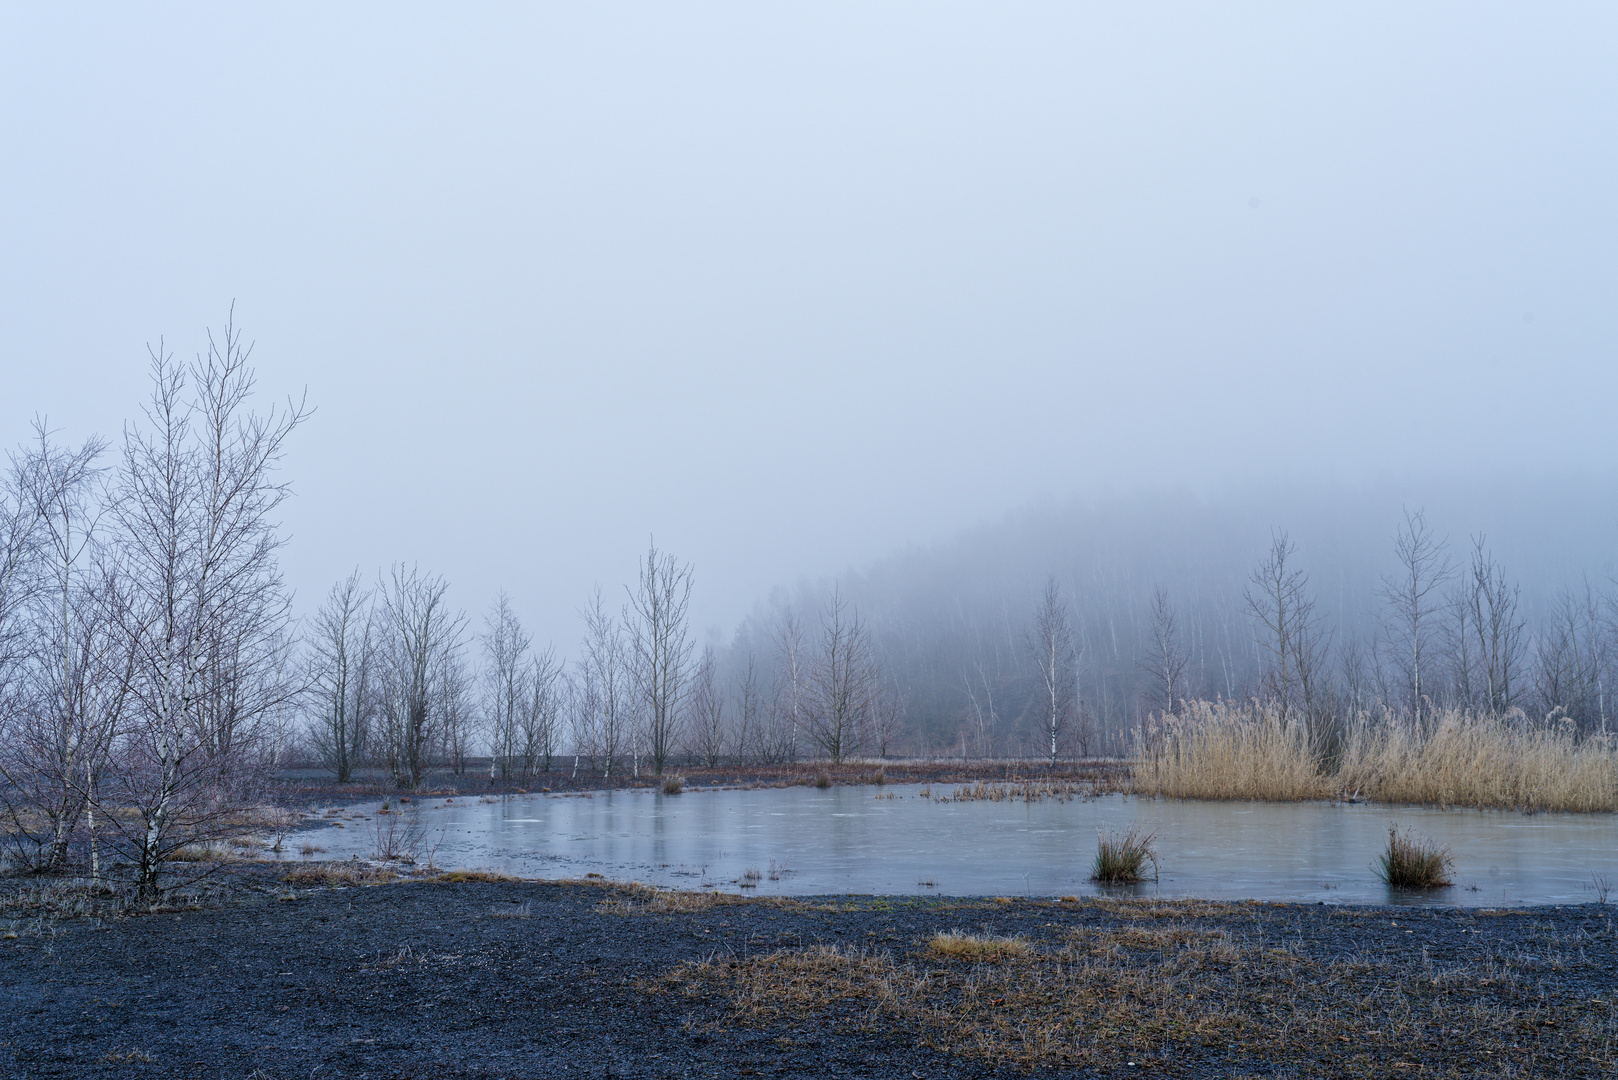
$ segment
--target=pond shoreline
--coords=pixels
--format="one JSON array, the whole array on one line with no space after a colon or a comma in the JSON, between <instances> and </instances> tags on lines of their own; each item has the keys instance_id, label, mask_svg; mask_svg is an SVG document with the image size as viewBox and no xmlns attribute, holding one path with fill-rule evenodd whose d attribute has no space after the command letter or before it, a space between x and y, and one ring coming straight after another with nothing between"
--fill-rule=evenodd
<instances>
[{"instance_id":1,"label":"pond shoreline","mask_svg":"<svg viewBox=\"0 0 1618 1080\"><path fill-rule=\"evenodd\" d=\"M881 784L919 784L962 785L1031 780L1053 780L1090 785L1098 792L1119 791L1128 780L1130 765L1125 759L1097 758L1057 762L1055 766L1030 761L957 761L914 759L886 761L853 761L838 765L822 762L781 765L669 767L665 775L682 778L686 790L754 789L811 786L850 786ZM486 763L458 774L444 767L431 770L416 788L392 785L383 769L364 769L355 780L339 785L327 770L312 768L282 769L260 790L263 801L288 809L299 810L402 798L406 799L646 790L658 790L665 779L643 769L641 776L604 777L589 769L576 774L556 761L550 771L535 771L522 779L490 780Z\"/></svg>"},{"instance_id":2,"label":"pond shoreline","mask_svg":"<svg viewBox=\"0 0 1618 1080\"><path fill-rule=\"evenodd\" d=\"M1088 879L1099 835L1135 832L1155 837L1155 874L1138 895L1378 904L1391 897L1375 868L1393 827L1452 851L1454 888L1408 902L1476 906L1571 903L1596 898L1603 882L1618 883L1618 819L1607 816L1462 812L1368 804L1193 802L1116 794L1092 796L1088 785L1045 781L1020 785L995 783L811 787L693 789L674 797L646 790L417 799L328 809L287 841L280 858L372 859L405 853L417 863L490 869L522 878L568 879L594 872L611 879L677 888L712 887L761 895L828 893L1049 896L1098 892Z\"/></svg>"},{"instance_id":3,"label":"pond shoreline","mask_svg":"<svg viewBox=\"0 0 1618 1080\"><path fill-rule=\"evenodd\" d=\"M1600 1077L1618 1065L1618 1014L1611 974L1618 962L1614 908L1590 905L1498 910L1124 900L1081 901L838 896L756 900L597 883L427 879L359 887L290 886L261 864L231 870L201 907L119 918L66 920L1 942L0 1073L33 1076L307 1076L312 1073L471 1077L744 1075L926 1077L1089 1075L1223 1076L1246 1070L1342 1075L1519 1073ZM954 930L1025 942L1028 957L1001 965L942 958L927 951L934 934ZM1074 1003L1096 993L1094 1017L1077 1008L1057 1044L1024 1039L1045 1014L1058 958ZM878 1001L866 978L888 978L899 993ZM790 985L768 993L779 971L791 971Z\"/></svg>"}]
</instances>

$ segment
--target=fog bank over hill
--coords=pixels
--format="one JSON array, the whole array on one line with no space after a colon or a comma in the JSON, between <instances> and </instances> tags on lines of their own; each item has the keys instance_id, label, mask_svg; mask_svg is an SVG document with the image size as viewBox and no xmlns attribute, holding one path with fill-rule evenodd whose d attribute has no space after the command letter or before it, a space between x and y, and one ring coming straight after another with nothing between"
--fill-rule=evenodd
<instances>
[{"instance_id":1,"label":"fog bank over hill","mask_svg":"<svg viewBox=\"0 0 1618 1080\"><path fill-rule=\"evenodd\" d=\"M723 647L729 669L743 670L748 660L779 668L781 620L790 611L814 640L834 588L870 630L878 662L903 700L905 749L1035 754L1030 707L1038 686L1028 637L1042 588L1053 578L1070 608L1077 653L1079 710L1093 751L1121 751L1133 727L1153 708L1150 666L1153 592L1164 591L1187 659L1184 680L1175 696L1243 698L1259 694L1265 659L1259 627L1243 596L1282 532L1296 545L1290 567L1303 572L1326 651L1325 673L1339 682L1345 654L1357 652L1370 673L1388 639L1384 578L1398 576L1395 539L1410 514L1421 513L1452 567L1435 594L1431 649L1437 658L1444 610L1469 580L1474 541L1480 539L1519 597L1529 667L1553 638L1559 603L1571 597L1595 603L1591 633L1605 643L1613 635L1611 593L1618 550L1618 473L1380 482L1360 485L1291 483L1234 488L1220 496L1168 490L1042 501L942 541L913 545L833 579L803 580L763 598ZM1524 676L1520 707L1539 708L1531 676ZM1441 697L1447 685L1434 676L1427 692Z\"/></svg>"}]
</instances>

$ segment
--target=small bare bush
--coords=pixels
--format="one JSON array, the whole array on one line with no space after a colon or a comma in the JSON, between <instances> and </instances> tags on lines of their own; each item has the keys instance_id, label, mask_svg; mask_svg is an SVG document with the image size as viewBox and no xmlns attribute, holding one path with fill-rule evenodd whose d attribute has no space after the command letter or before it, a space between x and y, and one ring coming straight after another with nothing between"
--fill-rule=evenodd
<instances>
[{"instance_id":1,"label":"small bare bush","mask_svg":"<svg viewBox=\"0 0 1618 1080\"><path fill-rule=\"evenodd\" d=\"M402 812L378 813L373 823L374 848L373 857L380 861L414 864L424 837L424 831L414 814L406 816Z\"/></svg>"},{"instance_id":2,"label":"small bare bush","mask_svg":"<svg viewBox=\"0 0 1618 1080\"><path fill-rule=\"evenodd\" d=\"M671 775L664 778L661 785L662 792L666 795L676 795L682 793L685 782L684 777Z\"/></svg>"}]
</instances>

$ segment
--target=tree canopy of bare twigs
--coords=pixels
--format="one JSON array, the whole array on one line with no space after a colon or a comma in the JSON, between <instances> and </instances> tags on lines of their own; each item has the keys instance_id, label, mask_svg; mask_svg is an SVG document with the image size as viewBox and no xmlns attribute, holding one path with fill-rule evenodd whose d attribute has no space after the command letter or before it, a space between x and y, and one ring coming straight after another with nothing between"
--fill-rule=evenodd
<instances>
[{"instance_id":1,"label":"tree canopy of bare twigs","mask_svg":"<svg viewBox=\"0 0 1618 1080\"><path fill-rule=\"evenodd\" d=\"M1264 698L1277 706L1283 723L1291 718L1303 724L1316 748L1328 734L1321 722L1329 717L1324 694L1325 666L1330 648L1330 634L1321 627L1306 574L1296 566L1296 546L1284 530L1274 535L1265 561L1252 571L1244 597L1264 662L1260 671Z\"/></svg>"},{"instance_id":2,"label":"tree canopy of bare twigs","mask_svg":"<svg viewBox=\"0 0 1618 1080\"><path fill-rule=\"evenodd\" d=\"M1062 596L1059 584L1053 576L1048 579L1035 609L1033 623L1026 637L1026 645L1038 672L1039 709L1049 762L1054 764L1058 758L1064 736L1072 725L1079 708L1076 668L1078 654L1069 620L1067 601Z\"/></svg>"},{"instance_id":3,"label":"tree canopy of bare twigs","mask_svg":"<svg viewBox=\"0 0 1618 1080\"><path fill-rule=\"evenodd\" d=\"M312 744L322 763L334 772L338 783L348 783L367 754L370 731L376 707L377 683L377 626L371 591L363 587L358 570L334 586L314 618L307 643L312 724Z\"/></svg>"},{"instance_id":4,"label":"tree canopy of bare twigs","mask_svg":"<svg viewBox=\"0 0 1618 1080\"><path fill-rule=\"evenodd\" d=\"M380 673L380 708L386 761L393 783L413 788L419 786L431 762L432 752L440 738L453 691L458 689L451 683L462 646L466 620L464 614L450 607L446 595L449 584L440 576L422 574L416 567L395 566L384 583L381 614Z\"/></svg>"},{"instance_id":5,"label":"tree canopy of bare twigs","mask_svg":"<svg viewBox=\"0 0 1618 1080\"><path fill-rule=\"evenodd\" d=\"M693 581L690 564L681 565L671 554L660 553L652 543L640 567L638 586L630 592L623 619L628 628L633 675L644 722L648 751L656 774L660 776L680 740L683 707L694 644L689 639L687 613Z\"/></svg>"},{"instance_id":6,"label":"tree canopy of bare twigs","mask_svg":"<svg viewBox=\"0 0 1618 1080\"><path fill-rule=\"evenodd\" d=\"M1178 701L1186 696L1185 673L1187 659L1182 646L1176 616L1165 589L1158 587L1153 592L1149 612L1149 631L1146 653L1142 661L1144 671L1148 677L1148 701L1162 715L1175 713Z\"/></svg>"},{"instance_id":7,"label":"tree canopy of bare twigs","mask_svg":"<svg viewBox=\"0 0 1618 1080\"><path fill-rule=\"evenodd\" d=\"M1403 703L1419 726L1427 698L1432 693L1431 674L1432 645L1442 602L1442 589L1454 572L1442 539L1434 535L1426 521L1424 511L1406 512L1394 540L1398 570L1382 578L1381 593L1385 605L1383 615L1385 654L1390 667L1397 673L1404 699Z\"/></svg>"},{"instance_id":8,"label":"tree canopy of bare twigs","mask_svg":"<svg viewBox=\"0 0 1618 1080\"><path fill-rule=\"evenodd\" d=\"M859 751L863 726L869 717L880 673L875 661L869 632L847 601L835 590L823 613L820 645L811 675L811 706L808 712L808 730L815 744L834 764Z\"/></svg>"},{"instance_id":9,"label":"tree canopy of bare twigs","mask_svg":"<svg viewBox=\"0 0 1618 1080\"><path fill-rule=\"evenodd\" d=\"M117 614L129 661L129 715L117 738L126 766L116 771L116 791L102 793L133 814L108 814L105 818L133 844L142 891L155 891L160 866L181 846L194 841L235 809L244 771L254 764L250 751L267 717L290 702L299 688L289 676L290 602L276 559L284 540L276 530L275 513L291 491L275 474L288 438L308 413L301 404L250 412L254 375L238 330L228 321L221 337L190 365L178 364L159 345L151 359L152 390L143 425L126 427L114 501Z\"/></svg>"}]
</instances>

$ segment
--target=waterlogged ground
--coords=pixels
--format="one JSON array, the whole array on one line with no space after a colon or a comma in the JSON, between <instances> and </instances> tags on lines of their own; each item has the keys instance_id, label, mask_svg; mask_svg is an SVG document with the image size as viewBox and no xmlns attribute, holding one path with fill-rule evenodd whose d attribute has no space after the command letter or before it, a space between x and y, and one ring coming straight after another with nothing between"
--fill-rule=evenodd
<instances>
[{"instance_id":1,"label":"waterlogged ground","mask_svg":"<svg viewBox=\"0 0 1618 1080\"><path fill-rule=\"evenodd\" d=\"M306 844L322 859L374 856L379 842L408 846L439 867L483 867L531 878L579 878L589 875L684 888L710 887L780 895L846 893L978 896L1090 896L1105 891L1087 880L1098 832L1137 829L1156 834L1160 879L1129 891L1140 896L1482 906L1590 903L1609 885L1618 899L1618 816L1489 812L1336 804L1275 804L1157 800L1117 796L1003 800L954 798L956 785L686 791L675 796L647 790L418 799L398 813L379 814L377 802L333 811L292 839L283 857L295 862ZM1374 865L1394 824L1448 847L1454 856L1454 887L1421 894L1392 892L1377 878Z\"/></svg>"}]
</instances>

